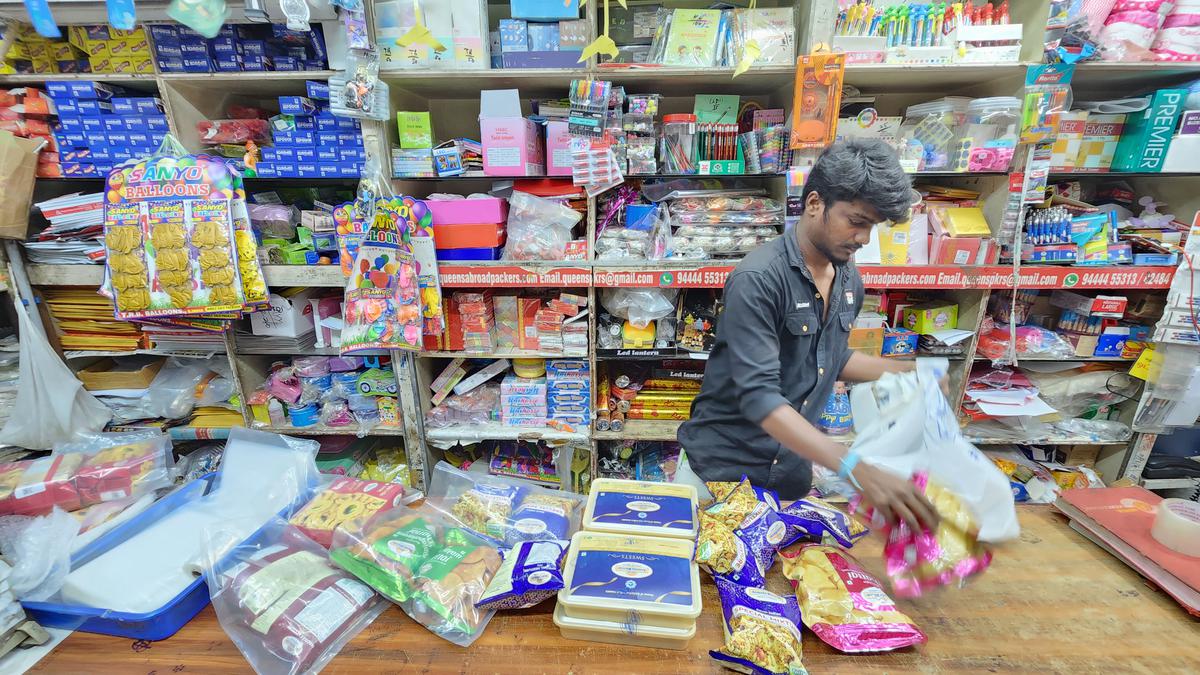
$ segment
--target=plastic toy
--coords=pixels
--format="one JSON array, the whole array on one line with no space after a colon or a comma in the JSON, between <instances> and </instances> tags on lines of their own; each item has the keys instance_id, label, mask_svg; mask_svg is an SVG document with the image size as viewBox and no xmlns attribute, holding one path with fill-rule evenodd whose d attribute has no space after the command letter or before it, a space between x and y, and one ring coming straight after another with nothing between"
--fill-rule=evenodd
<instances>
[{"instance_id":1,"label":"plastic toy","mask_svg":"<svg viewBox=\"0 0 1200 675\"><path fill-rule=\"evenodd\" d=\"M833 142L836 131L837 116L839 110L845 63L844 54L815 54L801 57L797 68L794 105L795 113L793 117L790 145L792 149L813 148L822 148Z\"/></svg>"},{"instance_id":2,"label":"plastic toy","mask_svg":"<svg viewBox=\"0 0 1200 675\"><path fill-rule=\"evenodd\" d=\"M375 368L366 371L358 377L356 384L358 392L364 396L397 396L397 385L393 371Z\"/></svg>"}]
</instances>

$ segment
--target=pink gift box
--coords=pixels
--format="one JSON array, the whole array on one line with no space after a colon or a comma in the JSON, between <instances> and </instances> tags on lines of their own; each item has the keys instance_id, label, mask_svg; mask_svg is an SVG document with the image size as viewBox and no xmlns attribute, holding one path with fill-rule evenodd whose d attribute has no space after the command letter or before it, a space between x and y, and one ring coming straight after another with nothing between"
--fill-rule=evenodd
<instances>
[{"instance_id":1,"label":"pink gift box","mask_svg":"<svg viewBox=\"0 0 1200 675\"><path fill-rule=\"evenodd\" d=\"M564 121L551 121L546 124L546 153L547 175L554 176L568 176L572 174L572 162L570 145L571 137L568 131L568 123Z\"/></svg>"},{"instance_id":2,"label":"pink gift box","mask_svg":"<svg viewBox=\"0 0 1200 675\"><path fill-rule=\"evenodd\" d=\"M522 116L518 90L481 90L480 126L482 142L484 173L489 176L536 176L545 175L545 154L538 124Z\"/></svg>"},{"instance_id":3,"label":"pink gift box","mask_svg":"<svg viewBox=\"0 0 1200 675\"><path fill-rule=\"evenodd\" d=\"M457 200L425 200L432 215L433 226L444 225L490 223L505 223L507 219L507 202L502 198L484 198Z\"/></svg>"}]
</instances>

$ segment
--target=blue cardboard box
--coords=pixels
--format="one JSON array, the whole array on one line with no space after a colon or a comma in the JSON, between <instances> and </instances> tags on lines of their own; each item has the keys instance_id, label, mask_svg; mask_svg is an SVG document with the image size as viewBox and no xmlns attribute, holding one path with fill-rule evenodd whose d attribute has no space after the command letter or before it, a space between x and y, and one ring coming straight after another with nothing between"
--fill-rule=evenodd
<instances>
[{"instance_id":1,"label":"blue cardboard box","mask_svg":"<svg viewBox=\"0 0 1200 675\"><path fill-rule=\"evenodd\" d=\"M884 331L881 356L888 357L911 356L916 353L919 337L917 333L903 328L895 328Z\"/></svg>"},{"instance_id":2,"label":"blue cardboard box","mask_svg":"<svg viewBox=\"0 0 1200 675\"><path fill-rule=\"evenodd\" d=\"M106 133L105 137L110 145L115 148L120 147L128 147L131 143L129 134L124 132L115 132L111 133Z\"/></svg>"},{"instance_id":3,"label":"blue cardboard box","mask_svg":"<svg viewBox=\"0 0 1200 675\"><path fill-rule=\"evenodd\" d=\"M316 103L307 97L297 96L281 96L277 98L281 114L302 115L306 116L315 114L317 110Z\"/></svg>"},{"instance_id":4,"label":"blue cardboard box","mask_svg":"<svg viewBox=\"0 0 1200 675\"><path fill-rule=\"evenodd\" d=\"M149 33L156 45L178 45L180 39L178 27L173 25L161 24L151 24L146 27L149 31Z\"/></svg>"},{"instance_id":5,"label":"blue cardboard box","mask_svg":"<svg viewBox=\"0 0 1200 675\"><path fill-rule=\"evenodd\" d=\"M86 146L88 142L87 138L83 133L73 132L68 133L61 133L56 135L56 139L61 147L75 147Z\"/></svg>"},{"instance_id":6,"label":"blue cardboard box","mask_svg":"<svg viewBox=\"0 0 1200 675\"><path fill-rule=\"evenodd\" d=\"M273 149L273 160L277 163L294 163L296 160L295 149L291 147L281 146L276 145Z\"/></svg>"},{"instance_id":7,"label":"blue cardboard box","mask_svg":"<svg viewBox=\"0 0 1200 675\"><path fill-rule=\"evenodd\" d=\"M320 177L318 166L315 162L298 162L296 163L297 175L300 177L305 178Z\"/></svg>"},{"instance_id":8,"label":"blue cardboard box","mask_svg":"<svg viewBox=\"0 0 1200 675\"><path fill-rule=\"evenodd\" d=\"M222 54L215 57L212 61L215 70L219 72L238 72L242 70L242 61L240 56L236 54Z\"/></svg>"},{"instance_id":9,"label":"blue cardboard box","mask_svg":"<svg viewBox=\"0 0 1200 675\"><path fill-rule=\"evenodd\" d=\"M361 146L362 143L360 134L345 132L340 132L337 134L338 144L342 146L348 146L352 147Z\"/></svg>"},{"instance_id":10,"label":"blue cardboard box","mask_svg":"<svg viewBox=\"0 0 1200 675\"><path fill-rule=\"evenodd\" d=\"M358 132L361 128L361 123L356 119L347 117L335 116L338 131L351 131Z\"/></svg>"},{"instance_id":11,"label":"blue cardboard box","mask_svg":"<svg viewBox=\"0 0 1200 675\"><path fill-rule=\"evenodd\" d=\"M272 163L277 161L278 157L276 148L270 147L260 148L260 163L265 162Z\"/></svg>"},{"instance_id":12,"label":"blue cardboard box","mask_svg":"<svg viewBox=\"0 0 1200 675\"><path fill-rule=\"evenodd\" d=\"M275 162L276 175L280 177L298 177L297 168L295 162Z\"/></svg>"},{"instance_id":13,"label":"blue cardboard box","mask_svg":"<svg viewBox=\"0 0 1200 675\"><path fill-rule=\"evenodd\" d=\"M259 162L255 168L259 177L266 178L272 178L277 176L275 163L270 162Z\"/></svg>"},{"instance_id":14,"label":"blue cardboard box","mask_svg":"<svg viewBox=\"0 0 1200 675\"><path fill-rule=\"evenodd\" d=\"M560 50L559 27L557 22L549 23L528 23L528 51L536 52L541 51L556 51Z\"/></svg>"},{"instance_id":15,"label":"blue cardboard box","mask_svg":"<svg viewBox=\"0 0 1200 675\"><path fill-rule=\"evenodd\" d=\"M361 148L344 147L338 149L339 157L339 161L348 162L354 162L356 163L365 160L365 150Z\"/></svg>"},{"instance_id":16,"label":"blue cardboard box","mask_svg":"<svg viewBox=\"0 0 1200 675\"><path fill-rule=\"evenodd\" d=\"M315 159L319 162L325 163L330 162L336 162L340 160L340 150L334 146L329 145L317 144Z\"/></svg>"},{"instance_id":17,"label":"blue cardboard box","mask_svg":"<svg viewBox=\"0 0 1200 675\"><path fill-rule=\"evenodd\" d=\"M297 147L295 150L295 158L298 164L307 162L312 163L316 163L316 151L315 147Z\"/></svg>"},{"instance_id":18,"label":"blue cardboard box","mask_svg":"<svg viewBox=\"0 0 1200 675\"><path fill-rule=\"evenodd\" d=\"M169 131L169 125L167 119L164 115L149 115L144 118L148 130L155 132L165 132Z\"/></svg>"},{"instance_id":19,"label":"blue cardboard box","mask_svg":"<svg viewBox=\"0 0 1200 675\"><path fill-rule=\"evenodd\" d=\"M78 113L75 99L60 99L54 101L57 112L60 116L67 115L74 115Z\"/></svg>"},{"instance_id":20,"label":"blue cardboard box","mask_svg":"<svg viewBox=\"0 0 1200 675\"><path fill-rule=\"evenodd\" d=\"M300 65L300 60L294 57L288 56L276 56L272 58L276 71L296 71L301 70Z\"/></svg>"},{"instance_id":21,"label":"blue cardboard box","mask_svg":"<svg viewBox=\"0 0 1200 675\"><path fill-rule=\"evenodd\" d=\"M259 72L272 70L273 66L273 62L269 56L258 54L242 54L242 67L244 71Z\"/></svg>"},{"instance_id":22,"label":"blue cardboard box","mask_svg":"<svg viewBox=\"0 0 1200 675\"><path fill-rule=\"evenodd\" d=\"M83 133L83 128L82 119L75 116L68 116L60 114L59 123L55 131L63 133Z\"/></svg>"},{"instance_id":23,"label":"blue cardboard box","mask_svg":"<svg viewBox=\"0 0 1200 675\"><path fill-rule=\"evenodd\" d=\"M306 86L306 95L311 99L323 101L330 101L330 91L328 83L308 80L305 84Z\"/></svg>"},{"instance_id":24,"label":"blue cardboard box","mask_svg":"<svg viewBox=\"0 0 1200 675\"><path fill-rule=\"evenodd\" d=\"M181 40L179 47L182 56L201 56L208 57L210 54L207 43L203 39L193 40Z\"/></svg>"},{"instance_id":25,"label":"blue cardboard box","mask_svg":"<svg viewBox=\"0 0 1200 675\"><path fill-rule=\"evenodd\" d=\"M502 53L511 53L528 51L529 40L528 25L527 21L516 19L500 19L499 24L500 41Z\"/></svg>"},{"instance_id":26,"label":"blue cardboard box","mask_svg":"<svg viewBox=\"0 0 1200 675\"><path fill-rule=\"evenodd\" d=\"M119 114L131 115L154 114L164 113L164 107L162 99L155 97L114 97L111 102L115 112Z\"/></svg>"},{"instance_id":27,"label":"blue cardboard box","mask_svg":"<svg viewBox=\"0 0 1200 675\"><path fill-rule=\"evenodd\" d=\"M317 132L333 132L335 135L338 128L338 122L330 116L328 117L319 114L313 118L315 123Z\"/></svg>"},{"instance_id":28,"label":"blue cardboard box","mask_svg":"<svg viewBox=\"0 0 1200 675\"><path fill-rule=\"evenodd\" d=\"M83 116L99 116L105 114L110 114L114 112L112 104L106 101L91 99L79 99L76 104L77 109L79 114Z\"/></svg>"},{"instance_id":29,"label":"blue cardboard box","mask_svg":"<svg viewBox=\"0 0 1200 675\"><path fill-rule=\"evenodd\" d=\"M341 176L341 167L335 162L330 163L322 163L317 165L318 175L321 178L335 178Z\"/></svg>"},{"instance_id":30,"label":"blue cardboard box","mask_svg":"<svg viewBox=\"0 0 1200 675\"><path fill-rule=\"evenodd\" d=\"M184 63L181 57L161 57L156 59L156 63L160 72L186 72Z\"/></svg>"},{"instance_id":31,"label":"blue cardboard box","mask_svg":"<svg viewBox=\"0 0 1200 675\"><path fill-rule=\"evenodd\" d=\"M231 36L225 37L219 36L209 40L208 45L210 53L215 56L226 54L232 55L237 53L237 39Z\"/></svg>"},{"instance_id":32,"label":"blue cardboard box","mask_svg":"<svg viewBox=\"0 0 1200 675\"><path fill-rule=\"evenodd\" d=\"M155 49L156 56L163 57L167 57L182 58L183 52L180 45L176 42L175 44L169 44L165 45L161 44L156 44Z\"/></svg>"},{"instance_id":33,"label":"blue cardboard box","mask_svg":"<svg viewBox=\"0 0 1200 675\"><path fill-rule=\"evenodd\" d=\"M510 14L515 19L523 19L531 21L549 21L579 19L579 0L510 0Z\"/></svg>"},{"instance_id":34,"label":"blue cardboard box","mask_svg":"<svg viewBox=\"0 0 1200 675\"><path fill-rule=\"evenodd\" d=\"M95 117L84 117L80 118L81 126L81 131L83 135L102 134L106 133L105 123L103 118L97 116Z\"/></svg>"},{"instance_id":35,"label":"blue cardboard box","mask_svg":"<svg viewBox=\"0 0 1200 675\"><path fill-rule=\"evenodd\" d=\"M152 145L151 139L149 133L127 133L126 136L130 145L144 147L148 147Z\"/></svg>"},{"instance_id":36,"label":"blue cardboard box","mask_svg":"<svg viewBox=\"0 0 1200 675\"><path fill-rule=\"evenodd\" d=\"M316 125L314 119L309 116L299 116L294 118L293 122L295 130L314 132L316 131Z\"/></svg>"},{"instance_id":37,"label":"blue cardboard box","mask_svg":"<svg viewBox=\"0 0 1200 675\"><path fill-rule=\"evenodd\" d=\"M46 92L54 99L98 100L105 101L123 92L120 88L91 81L68 81L64 82L46 82Z\"/></svg>"},{"instance_id":38,"label":"blue cardboard box","mask_svg":"<svg viewBox=\"0 0 1200 675\"><path fill-rule=\"evenodd\" d=\"M111 151L112 159L113 163L119 163L135 159L135 155L129 148L119 148L114 146Z\"/></svg>"},{"instance_id":39,"label":"blue cardboard box","mask_svg":"<svg viewBox=\"0 0 1200 675\"><path fill-rule=\"evenodd\" d=\"M266 42L259 40L247 40L239 43L240 53L244 56L266 56Z\"/></svg>"},{"instance_id":40,"label":"blue cardboard box","mask_svg":"<svg viewBox=\"0 0 1200 675\"><path fill-rule=\"evenodd\" d=\"M99 118L102 126L102 131L106 133L112 132L115 133L121 133L127 131L125 120L127 118L112 115Z\"/></svg>"},{"instance_id":41,"label":"blue cardboard box","mask_svg":"<svg viewBox=\"0 0 1200 675\"><path fill-rule=\"evenodd\" d=\"M182 61L184 72L212 72L212 64L207 56L202 57L189 55L184 57Z\"/></svg>"},{"instance_id":42,"label":"blue cardboard box","mask_svg":"<svg viewBox=\"0 0 1200 675\"><path fill-rule=\"evenodd\" d=\"M360 168L358 163L354 162L340 162L339 164L341 176L351 178L360 176Z\"/></svg>"}]
</instances>

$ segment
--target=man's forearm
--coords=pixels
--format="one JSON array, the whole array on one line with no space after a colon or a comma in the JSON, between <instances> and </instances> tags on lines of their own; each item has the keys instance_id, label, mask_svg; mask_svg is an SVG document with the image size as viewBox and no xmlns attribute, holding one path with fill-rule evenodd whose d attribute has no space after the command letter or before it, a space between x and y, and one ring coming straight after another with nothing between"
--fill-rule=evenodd
<instances>
[{"instance_id":1,"label":"man's forearm","mask_svg":"<svg viewBox=\"0 0 1200 675\"><path fill-rule=\"evenodd\" d=\"M903 360L866 355L859 352L853 352L839 376L842 381L851 382L869 382L877 380L885 373L900 373L915 370L915 362L910 360Z\"/></svg>"},{"instance_id":2,"label":"man's forearm","mask_svg":"<svg viewBox=\"0 0 1200 675\"><path fill-rule=\"evenodd\" d=\"M771 412L761 423L762 428L773 438L782 445L803 458L832 470L837 471L846 452L844 447L821 432L790 406L782 405Z\"/></svg>"}]
</instances>

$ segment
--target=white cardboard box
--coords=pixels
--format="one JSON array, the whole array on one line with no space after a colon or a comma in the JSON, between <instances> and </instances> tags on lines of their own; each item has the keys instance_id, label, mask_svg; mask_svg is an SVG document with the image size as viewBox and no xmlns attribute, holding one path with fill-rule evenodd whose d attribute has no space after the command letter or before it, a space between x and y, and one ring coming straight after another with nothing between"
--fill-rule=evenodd
<instances>
[{"instance_id":1,"label":"white cardboard box","mask_svg":"<svg viewBox=\"0 0 1200 675\"><path fill-rule=\"evenodd\" d=\"M298 337L314 331L315 327L308 300L314 293L314 289L304 289L287 296L271 292L268 299L268 305L250 315L252 334L266 336Z\"/></svg>"}]
</instances>

